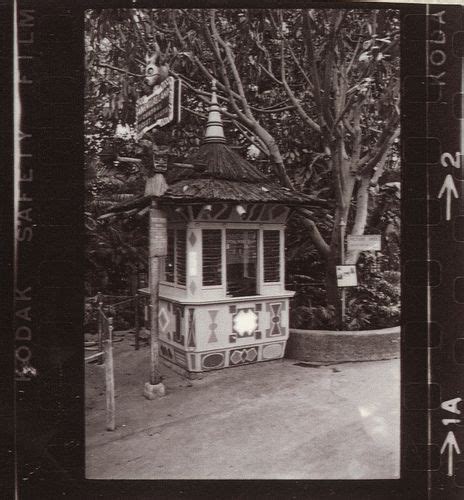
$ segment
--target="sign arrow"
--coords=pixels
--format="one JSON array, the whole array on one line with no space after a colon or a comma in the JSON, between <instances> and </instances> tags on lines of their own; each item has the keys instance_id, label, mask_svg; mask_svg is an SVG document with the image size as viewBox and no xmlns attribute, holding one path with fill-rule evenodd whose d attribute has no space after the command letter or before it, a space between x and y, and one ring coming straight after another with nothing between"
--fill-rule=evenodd
<instances>
[{"instance_id":1,"label":"sign arrow","mask_svg":"<svg viewBox=\"0 0 464 500\"><path fill-rule=\"evenodd\" d=\"M455 198L458 198L459 196L451 174L448 174L445 178L444 182L438 194L438 198L442 198L442 197L446 190L446 219L447 221L451 219L451 194L453 194Z\"/></svg>"},{"instance_id":2,"label":"sign arrow","mask_svg":"<svg viewBox=\"0 0 464 500\"><path fill-rule=\"evenodd\" d=\"M453 450L455 450L457 454L461 453L455 437L453 432L451 430L447 435L445 440L441 448L440 454L443 454L448 446L448 468L447 475L452 477L453 473Z\"/></svg>"}]
</instances>

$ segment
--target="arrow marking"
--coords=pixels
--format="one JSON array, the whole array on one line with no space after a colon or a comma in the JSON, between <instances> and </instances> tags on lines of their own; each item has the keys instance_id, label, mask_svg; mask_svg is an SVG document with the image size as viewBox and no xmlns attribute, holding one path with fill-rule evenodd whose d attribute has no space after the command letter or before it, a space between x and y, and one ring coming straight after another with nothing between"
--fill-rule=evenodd
<instances>
[{"instance_id":1,"label":"arrow marking","mask_svg":"<svg viewBox=\"0 0 464 500\"><path fill-rule=\"evenodd\" d=\"M459 195L456 189L452 175L448 174L445 178L444 182L438 194L438 198L441 199L446 190L446 219L447 221L451 219L451 194L458 199Z\"/></svg>"},{"instance_id":2,"label":"arrow marking","mask_svg":"<svg viewBox=\"0 0 464 500\"><path fill-rule=\"evenodd\" d=\"M443 454L448 447L448 468L447 475L452 477L453 473L453 450L455 450L457 454L461 453L455 437L453 432L451 430L447 435L443 444L440 451L440 454Z\"/></svg>"}]
</instances>

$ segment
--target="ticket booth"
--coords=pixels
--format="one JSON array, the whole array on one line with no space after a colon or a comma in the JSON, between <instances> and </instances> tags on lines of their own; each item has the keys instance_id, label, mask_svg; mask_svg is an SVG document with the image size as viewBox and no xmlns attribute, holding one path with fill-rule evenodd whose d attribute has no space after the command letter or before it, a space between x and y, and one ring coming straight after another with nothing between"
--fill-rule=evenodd
<instances>
[{"instance_id":1,"label":"ticket booth","mask_svg":"<svg viewBox=\"0 0 464 500\"><path fill-rule=\"evenodd\" d=\"M158 202L167 217L167 255L163 258L159 291L159 354L162 360L171 367L191 372L199 372L282 358L289 332L289 300L294 293L285 289L285 224L291 208L296 205L312 206L312 198L269 182L267 177L227 145L221 120L221 113L214 90L204 140L197 153L185 162L202 168L170 168L166 174L168 189Z\"/></svg>"}]
</instances>

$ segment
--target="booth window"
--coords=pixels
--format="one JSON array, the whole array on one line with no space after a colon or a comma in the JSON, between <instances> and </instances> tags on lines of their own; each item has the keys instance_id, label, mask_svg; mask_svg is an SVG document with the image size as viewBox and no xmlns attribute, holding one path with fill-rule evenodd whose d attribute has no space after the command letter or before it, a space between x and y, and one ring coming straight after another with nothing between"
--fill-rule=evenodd
<instances>
[{"instance_id":1,"label":"booth window","mask_svg":"<svg viewBox=\"0 0 464 500\"><path fill-rule=\"evenodd\" d=\"M227 294L231 296L249 296L257 294L257 230L230 229L226 231L226 255L227 277Z\"/></svg>"},{"instance_id":2,"label":"booth window","mask_svg":"<svg viewBox=\"0 0 464 500\"><path fill-rule=\"evenodd\" d=\"M202 229L202 280L203 286L208 286L221 285L222 281L221 277L222 273L222 231L216 229L210 230Z\"/></svg>"},{"instance_id":3,"label":"booth window","mask_svg":"<svg viewBox=\"0 0 464 500\"><path fill-rule=\"evenodd\" d=\"M175 254L176 264L176 280L177 284L182 285L186 284L186 229L176 229L176 250Z\"/></svg>"},{"instance_id":4,"label":"booth window","mask_svg":"<svg viewBox=\"0 0 464 500\"><path fill-rule=\"evenodd\" d=\"M172 229L167 229L167 254L165 258L165 265L164 280L173 284L175 275L174 271L175 269L174 265L175 261L175 231Z\"/></svg>"},{"instance_id":5,"label":"booth window","mask_svg":"<svg viewBox=\"0 0 464 500\"><path fill-rule=\"evenodd\" d=\"M263 257L264 282L280 282L280 231L276 230L263 230Z\"/></svg>"},{"instance_id":6,"label":"booth window","mask_svg":"<svg viewBox=\"0 0 464 500\"><path fill-rule=\"evenodd\" d=\"M176 283L180 285L185 285L186 281L186 233L185 229L167 229L167 254L165 258L164 275L164 281L172 283Z\"/></svg>"}]
</instances>

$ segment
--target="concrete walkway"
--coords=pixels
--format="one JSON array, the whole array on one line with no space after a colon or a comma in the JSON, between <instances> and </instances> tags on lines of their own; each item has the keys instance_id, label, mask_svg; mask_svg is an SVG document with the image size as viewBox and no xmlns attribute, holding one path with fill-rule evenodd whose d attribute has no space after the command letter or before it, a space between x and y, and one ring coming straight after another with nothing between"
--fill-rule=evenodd
<instances>
[{"instance_id":1,"label":"concrete walkway","mask_svg":"<svg viewBox=\"0 0 464 500\"><path fill-rule=\"evenodd\" d=\"M149 354L147 346L136 352L126 340L115 345L116 389L116 431L105 431L103 368L96 365L87 365L86 402L86 469L88 478L123 479L368 479L395 478L399 476L400 388L399 360L344 364L320 368L296 366L296 361L287 359L210 372L200 380L187 381L165 367L167 396L151 402L142 397L143 384L148 380Z\"/></svg>"}]
</instances>

